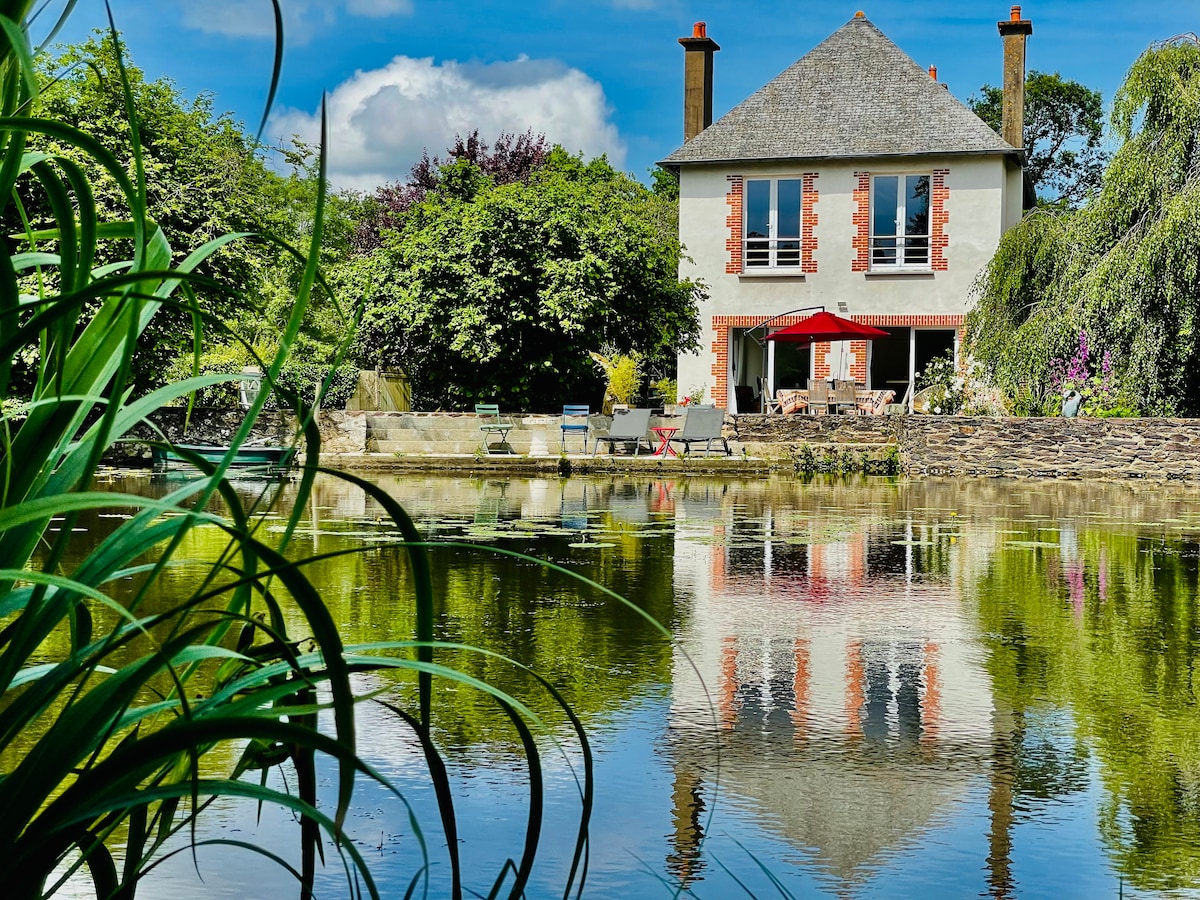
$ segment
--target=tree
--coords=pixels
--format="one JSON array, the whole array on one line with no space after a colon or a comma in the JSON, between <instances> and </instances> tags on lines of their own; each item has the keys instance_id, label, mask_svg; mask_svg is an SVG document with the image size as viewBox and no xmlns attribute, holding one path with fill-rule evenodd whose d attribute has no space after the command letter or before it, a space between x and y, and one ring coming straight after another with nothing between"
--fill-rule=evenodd
<instances>
[{"instance_id":1,"label":"tree","mask_svg":"<svg viewBox=\"0 0 1200 900\"><path fill-rule=\"evenodd\" d=\"M1103 114L1101 94L1060 75L1031 71L1026 79L1024 135L1027 153L1025 172L1037 193L1039 204L1054 204L1075 208L1098 189L1107 158L1101 147ZM981 87L981 96L971 98L968 105L997 132L1001 132L1003 89L986 84Z\"/></svg>"},{"instance_id":2,"label":"tree","mask_svg":"<svg viewBox=\"0 0 1200 900\"><path fill-rule=\"evenodd\" d=\"M656 195L668 200L678 202L680 195L680 188L678 175L661 167L656 166L650 170L651 182L650 189Z\"/></svg>"},{"instance_id":3,"label":"tree","mask_svg":"<svg viewBox=\"0 0 1200 900\"><path fill-rule=\"evenodd\" d=\"M282 152L290 173L272 180L265 202L271 209L277 234L294 247L305 247L311 239L311 210L315 208L320 176L316 149L294 138L292 148ZM273 250L259 258L271 261L259 274L260 303L240 309L239 329L250 338L262 356L271 353L283 323L287 321L302 277L303 261L295 255ZM357 230L364 217L367 201L357 192L327 190L323 212L323 229L319 260L328 281L337 284L347 259L353 254ZM354 313L348 299L328 296L322 289L314 293L304 329L297 342L295 357L305 359L307 363L329 365L344 346Z\"/></svg>"},{"instance_id":4,"label":"tree","mask_svg":"<svg viewBox=\"0 0 1200 900\"><path fill-rule=\"evenodd\" d=\"M169 79L148 80L127 57L123 60L137 122L140 150L147 181L146 207L151 220L174 238L175 262L217 235L241 232L270 233L302 246L308 242L317 177L305 147L291 157L297 166L290 176L280 176L267 165L264 150L227 114L217 114L208 93L188 101ZM129 122L114 38L97 34L81 44L65 47L41 67L48 86L38 97L32 112L90 133L131 172L134 166ZM206 260L199 272L218 283L239 285L237 291L197 286L198 308L255 340L262 355L271 355L294 301L300 267L287 252L262 241L238 241ZM192 350L192 320L187 310L163 309L150 325L135 357L135 383L140 391L161 384L173 360ZM91 183L100 221L113 222L128 218L125 200L111 177L87 154L61 140L31 134L30 149L52 151L78 163ZM326 206L328 243L348 251L352 200L337 196ZM17 184L23 207L35 228L54 219L45 197L25 178ZM121 258L126 248L118 241L101 245L96 263L105 264ZM4 222L10 236L25 232L19 216L10 205ZM319 296L310 311L315 322L330 312ZM228 335L209 335L208 339L229 340Z\"/></svg>"},{"instance_id":5,"label":"tree","mask_svg":"<svg viewBox=\"0 0 1200 900\"><path fill-rule=\"evenodd\" d=\"M431 408L464 409L477 400L495 400L510 409L550 409L567 401L600 400L602 375L588 355L596 351L637 352L654 359L695 347L699 334L696 303L705 295L701 284L678 280L679 243L656 226L656 204L666 202L600 158L587 163L557 147L526 180L500 184L464 158L441 167L436 189L406 211L399 229L386 232L379 251L359 259L350 273L367 300L358 349L363 365L402 365L413 385L414 403Z\"/></svg>"},{"instance_id":6,"label":"tree","mask_svg":"<svg viewBox=\"0 0 1200 900\"><path fill-rule=\"evenodd\" d=\"M1200 863L1192 849L1200 838L1200 821L1191 786L1200 767L1200 722L1194 714L1193 674L1200 665L1200 650L1193 638L1198 609L1193 540L1166 528L1148 542L1146 529L1100 522L1088 515L1090 502L1064 503L1058 498L1037 504L1039 511L1079 523L1070 558L1057 548L1019 546L1020 540L998 548L971 587L995 705L1012 710L1011 769L1019 806L1029 808L1019 797L1061 797L1088 789L1089 769L1097 769L1105 787L1097 808L1096 827L1113 866L1132 890L1160 894L1196 884ZM1071 710L1070 739L1037 740L1037 725L1047 710ZM1131 523L1146 511L1120 507L1119 500L1112 519ZM1050 565L1062 574L1047 578ZM1156 510L1168 516L1168 503Z\"/></svg>"},{"instance_id":7,"label":"tree","mask_svg":"<svg viewBox=\"0 0 1200 900\"><path fill-rule=\"evenodd\" d=\"M968 320L968 349L982 362L1000 387L1032 411L1039 411L1038 394L1049 382L1054 359L1067 360L1084 333L1094 357L1114 359L1121 401L1149 414L1186 415L1200 412L1200 188L1200 41L1189 34L1149 48L1133 65L1114 100L1111 126L1122 143L1105 173L1099 193L1077 212L1038 210L1005 235L979 282L977 303Z\"/></svg>"},{"instance_id":8,"label":"tree","mask_svg":"<svg viewBox=\"0 0 1200 900\"><path fill-rule=\"evenodd\" d=\"M424 150L421 160L413 165L407 182L384 185L378 188L372 196L355 233L355 248L361 252L368 252L380 246L384 231L398 227L402 214L440 186L444 166L459 161L467 161L499 185L528 180L532 172L545 163L551 148L544 134L533 135L532 128L520 136L502 131L490 147L475 129L465 138L458 134L444 161Z\"/></svg>"}]
</instances>

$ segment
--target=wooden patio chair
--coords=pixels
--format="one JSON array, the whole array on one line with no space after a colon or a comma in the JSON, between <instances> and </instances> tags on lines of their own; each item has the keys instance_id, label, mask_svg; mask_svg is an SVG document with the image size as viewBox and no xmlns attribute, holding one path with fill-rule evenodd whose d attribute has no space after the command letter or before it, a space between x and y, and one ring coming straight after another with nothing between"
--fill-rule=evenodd
<instances>
[{"instance_id":1,"label":"wooden patio chair","mask_svg":"<svg viewBox=\"0 0 1200 900\"><path fill-rule=\"evenodd\" d=\"M831 402L836 413L852 415L858 412L855 382L847 380L835 380Z\"/></svg>"},{"instance_id":2,"label":"wooden patio chair","mask_svg":"<svg viewBox=\"0 0 1200 900\"><path fill-rule=\"evenodd\" d=\"M808 383L808 412L813 415L823 415L829 413L830 398L829 385L824 379L809 378Z\"/></svg>"},{"instance_id":3,"label":"wooden patio chair","mask_svg":"<svg viewBox=\"0 0 1200 900\"><path fill-rule=\"evenodd\" d=\"M764 387L763 400L765 414L781 414L782 410L781 401L777 399L773 391L770 387Z\"/></svg>"}]
</instances>

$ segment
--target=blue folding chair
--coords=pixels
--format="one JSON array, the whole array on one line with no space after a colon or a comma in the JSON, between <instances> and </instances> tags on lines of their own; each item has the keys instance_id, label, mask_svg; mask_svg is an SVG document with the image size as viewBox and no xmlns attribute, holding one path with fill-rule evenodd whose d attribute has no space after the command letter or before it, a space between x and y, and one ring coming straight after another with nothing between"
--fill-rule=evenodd
<instances>
[{"instance_id":1,"label":"blue folding chair","mask_svg":"<svg viewBox=\"0 0 1200 900\"><path fill-rule=\"evenodd\" d=\"M583 452L587 453L590 407L586 405L563 405L562 419L560 427L563 453L567 452L567 439L569 435L575 435L582 436L583 442Z\"/></svg>"}]
</instances>

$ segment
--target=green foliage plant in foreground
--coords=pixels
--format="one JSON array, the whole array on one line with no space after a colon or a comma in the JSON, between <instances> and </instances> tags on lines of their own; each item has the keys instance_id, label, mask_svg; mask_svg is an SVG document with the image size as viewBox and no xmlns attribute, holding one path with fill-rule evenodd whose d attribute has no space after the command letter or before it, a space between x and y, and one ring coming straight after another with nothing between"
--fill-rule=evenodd
<instances>
[{"instance_id":1,"label":"green foliage plant in foreground","mask_svg":"<svg viewBox=\"0 0 1200 900\"><path fill-rule=\"evenodd\" d=\"M230 455L159 499L92 490L106 449L161 406L239 376L195 375L140 397L131 390L134 350L160 309L186 310L195 321L197 361L203 327L218 327L193 301L199 264L245 234L218 237L175 262L167 235L148 217L136 117L130 104L131 173L93 137L59 121L25 116L38 89L34 52L25 28L32 1L0 3L0 204L36 192L52 211L51 227L28 225L17 250L0 253L0 714L0 847L5 867L5 897L50 897L69 880L89 879L98 898L133 898L147 870L200 838L196 825L215 797L232 796L293 811L300 863L295 867L266 849L223 838L231 852L259 853L297 878L299 897L311 896L322 845L334 847L347 874L347 896L381 895L344 825L357 780L374 779L392 788L355 751L355 704L374 700L356 693L354 672L405 669L417 684L415 710L387 703L422 746L437 799L453 897L466 890L448 777L430 728L435 683L444 679L491 695L508 714L529 758L531 792L526 835L500 873L479 873L494 896L523 896L537 849L542 803L537 737L545 726L522 701L435 662L433 587L420 536L400 506L370 483L342 474L379 503L401 534L413 574L416 633L411 641L344 647L329 611L303 570L288 544L318 473L319 434L306 404L295 398L305 460L291 517L279 533L260 530L258 510L245 511L224 475L271 391L262 390L234 439ZM190 531L219 528L229 540L219 559L203 561L204 577L151 604L148 591L180 558ZM325 196L319 190L301 287L275 357L260 361L266 386L276 386L313 290L323 284L316 265ZM563 896L582 891L592 793L591 760L580 723L549 683L536 679L563 709L582 750L578 836ZM91 185L72 156L80 154L101 166L123 196L127 219L99 224ZM90 551L71 553L72 526L85 511L115 508L128 517ZM425 836L418 828L411 883L388 886L387 896L422 895L429 885ZM12 390L14 360L37 358L35 388L19 397ZM317 806L317 765L322 758L332 765L336 800L329 809ZM28 152L28 136L49 135L72 154ZM118 263L96 266L98 245L129 250ZM206 290L228 289L209 278Z\"/></svg>"}]
</instances>

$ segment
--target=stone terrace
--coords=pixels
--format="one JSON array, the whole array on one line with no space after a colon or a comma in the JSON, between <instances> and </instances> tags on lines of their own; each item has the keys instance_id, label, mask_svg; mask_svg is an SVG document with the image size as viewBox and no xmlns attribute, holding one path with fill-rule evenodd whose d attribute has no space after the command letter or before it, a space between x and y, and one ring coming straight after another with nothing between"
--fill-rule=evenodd
<instances>
[{"instance_id":1,"label":"stone terrace","mask_svg":"<svg viewBox=\"0 0 1200 900\"><path fill-rule=\"evenodd\" d=\"M705 465L742 471L794 467L806 454L851 453L878 460L896 452L906 474L1092 478L1200 479L1200 419L995 418L935 416L726 416L725 433L734 452L732 460L713 455ZM325 416L326 449L336 465L409 468L432 468L460 456L489 466L504 466L505 456L480 454L479 419L472 414L404 413L330 413ZM514 415L510 441L516 454L544 469L561 455L557 416ZM601 456L601 467L675 464L672 460L612 458ZM569 444L571 468L578 471L583 463L577 441ZM598 415L592 417L593 431L605 432L609 419ZM694 456L679 464L690 469L703 459ZM540 457L539 433L548 457Z\"/></svg>"},{"instance_id":2,"label":"stone terrace","mask_svg":"<svg viewBox=\"0 0 1200 900\"><path fill-rule=\"evenodd\" d=\"M898 462L904 474L1105 479L1200 480L1200 419L993 418L934 416L726 416L725 429L734 456L692 454L684 459L599 455L595 460L582 453L578 439L569 442L569 453L562 455L557 416L520 414L504 417L514 425L508 440L515 454L483 454L479 418L473 414L324 412L321 419L324 464L353 469L492 471L507 472L656 471L667 468L695 471L755 474L777 469L805 468L810 461L835 458L854 463ZM239 411L196 411L186 432L181 411L165 410L160 425L173 441L225 444L241 416ZM283 414L272 413L259 422L257 439L284 443L291 427ZM133 465L148 462L148 453L131 444L123 458L111 461ZM605 433L608 417L591 416L593 432ZM651 421L682 425L682 418Z\"/></svg>"}]
</instances>

